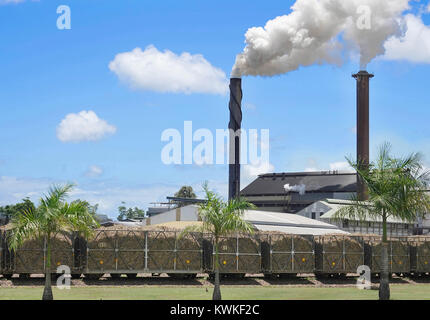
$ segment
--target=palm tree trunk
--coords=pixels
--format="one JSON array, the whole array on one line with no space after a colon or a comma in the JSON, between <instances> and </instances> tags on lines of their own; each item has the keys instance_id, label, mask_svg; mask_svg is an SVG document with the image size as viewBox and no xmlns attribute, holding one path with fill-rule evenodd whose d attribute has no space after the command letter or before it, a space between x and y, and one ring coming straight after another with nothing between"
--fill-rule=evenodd
<instances>
[{"instance_id":1,"label":"palm tree trunk","mask_svg":"<svg viewBox=\"0 0 430 320\"><path fill-rule=\"evenodd\" d=\"M219 265L219 260L218 241L218 237L216 237L215 240L215 279L213 295L212 300L221 300L220 282Z\"/></svg>"},{"instance_id":2,"label":"palm tree trunk","mask_svg":"<svg viewBox=\"0 0 430 320\"><path fill-rule=\"evenodd\" d=\"M381 260L381 273L379 291L379 300L390 300L389 274L388 251L387 228L387 219L385 211L383 214L383 230Z\"/></svg>"},{"instance_id":3,"label":"palm tree trunk","mask_svg":"<svg viewBox=\"0 0 430 320\"><path fill-rule=\"evenodd\" d=\"M51 251L50 240L50 236L48 236L47 239L47 256L45 274L45 284L43 293L42 300L53 300L53 296L51 282Z\"/></svg>"}]
</instances>

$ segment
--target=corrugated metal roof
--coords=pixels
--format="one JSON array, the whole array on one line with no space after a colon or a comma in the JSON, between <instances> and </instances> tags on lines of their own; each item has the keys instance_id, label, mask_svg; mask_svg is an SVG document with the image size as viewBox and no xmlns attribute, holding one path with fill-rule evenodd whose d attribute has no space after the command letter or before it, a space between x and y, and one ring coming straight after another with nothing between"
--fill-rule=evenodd
<instances>
[{"instance_id":1,"label":"corrugated metal roof","mask_svg":"<svg viewBox=\"0 0 430 320\"><path fill-rule=\"evenodd\" d=\"M327 200L319 201L331 208L330 209L330 210L323 214L320 218L323 219L333 219L340 208L353 204L353 202L349 200L325 199ZM394 218L390 216L390 217L387 218L387 222L392 223L405 223L407 222L401 220L401 219ZM365 221L372 222L382 222L382 219L378 217L372 217L366 216ZM355 221L352 219L347 219L350 220Z\"/></svg>"},{"instance_id":2,"label":"corrugated metal roof","mask_svg":"<svg viewBox=\"0 0 430 320\"><path fill-rule=\"evenodd\" d=\"M329 224L325 222L307 218L299 215L293 214L252 210L247 210L243 218L254 225L258 229L262 231L275 231L284 232L292 234L310 234L315 235L333 233L348 233L341 230L336 226Z\"/></svg>"},{"instance_id":3,"label":"corrugated metal roof","mask_svg":"<svg viewBox=\"0 0 430 320\"><path fill-rule=\"evenodd\" d=\"M343 172L342 173L322 172L303 172L301 173L283 173L265 174L260 176L241 191L241 195L245 196L258 195L280 195L284 194L284 184L297 185L304 184L306 187L306 192L356 192L356 174Z\"/></svg>"},{"instance_id":4,"label":"corrugated metal roof","mask_svg":"<svg viewBox=\"0 0 430 320\"><path fill-rule=\"evenodd\" d=\"M247 210L244 216L245 220L252 222L256 224L268 224L289 225L304 226L312 228L312 227L329 228L338 228L330 224L320 221L301 216L301 215L285 213L273 212L262 211L256 210Z\"/></svg>"},{"instance_id":5,"label":"corrugated metal roof","mask_svg":"<svg viewBox=\"0 0 430 320\"><path fill-rule=\"evenodd\" d=\"M262 211L256 210L246 210L244 214L244 219L254 225L257 229L265 231L274 231L287 232L293 234L312 234L345 233L336 226L322 221L315 220L295 214ZM182 221L171 221L160 224L157 226L168 226L181 227L189 225L201 224L201 222L195 222L180 220ZM197 220L197 214L198 206L193 205L181 208L194 210L196 214L191 216ZM170 214L168 213L161 213L159 217Z\"/></svg>"},{"instance_id":6,"label":"corrugated metal roof","mask_svg":"<svg viewBox=\"0 0 430 320\"><path fill-rule=\"evenodd\" d=\"M263 231L274 231L283 232L289 234L312 235L336 234L350 234L347 232L343 231L339 229L332 229L316 228L294 227L281 226L269 225L260 225L256 224L258 225L254 225L258 230Z\"/></svg>"}]
</instances>

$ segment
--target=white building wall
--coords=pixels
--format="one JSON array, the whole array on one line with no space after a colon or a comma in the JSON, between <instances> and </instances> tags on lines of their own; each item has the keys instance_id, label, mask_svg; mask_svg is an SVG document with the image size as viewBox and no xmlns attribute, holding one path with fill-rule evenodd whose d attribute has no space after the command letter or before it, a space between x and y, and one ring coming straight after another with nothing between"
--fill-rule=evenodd
<instances>
[{"instance_id":1,"label":"white building wall","mask_svg":"<svg viewBox=\"0 0 430 320\"><path fill-rule=\"evenodd\" d=\"M176 211L175 209L167 212L162 213L154 216L150 218L150 225L152 225L170 222L172 221L176 221Z\"/></svg>"},{"instance_id":2,"label":"white building wall","mask_svg":"<svg viewBox=\"0 0 430 320\"><path fill-rule=\"evenodd\" d=\"M181 212L181 221L198 221L198 207L196 206L188 206L180 208Z\"/></svg>"},{"instance_id":3,"label":"white building wall","mask_svg":"<svg viewBox=\"0 0 430 320\"><path fill-rule=\"evenodd\" d=\"M325 213L330 210L330 207L329 207L321 202L318 201L311 205L299 211L297 214L311 219L315 216L315 220L319 221L321 216Z\"/></svg>"},{"instance_id":4,"label":"white building wall","mask_svg":"<svg viewBox=\"0 0 430 320\"><path fill-rule=\"evenodd\" d=\"M189 206L183 207L171 210L157 215L153 216L147 220L147 225L153 225L170 222L175 221L198 221L198 207L191 205Z\"/></svg>"}]
</instances>

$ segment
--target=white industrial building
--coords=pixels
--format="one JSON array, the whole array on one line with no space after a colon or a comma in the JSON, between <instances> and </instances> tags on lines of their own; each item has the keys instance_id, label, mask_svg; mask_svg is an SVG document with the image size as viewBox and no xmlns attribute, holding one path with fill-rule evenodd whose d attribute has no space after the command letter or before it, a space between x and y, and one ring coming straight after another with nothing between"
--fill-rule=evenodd
<instances>
[{"instance_id":1,"label":"white industrial building","mask_svg":"<svg viewBox=\"0 0 430 320\"><path fill-rule=\"evenodd\" d=\"M366 217L364 221L349 218L339 219L336 215L339 210L344 207L352 204L350 200L328 199L324 200L318 201L304 209L300 210L297 214L308 218L326 222L337 226L343 230L351 233L382 234L382 219ZM387 234L393 236L406 236L414 234L417 229L426 230L430 227L430 219L425 219L411 223L400 220L392 217L388 217L387 222Z\"/></svg>"},{"instance_id":2,"label":"white industrial building","mask_svg":"<svg viewBox=\"0 0 430 320\"><path fill-rule=\"evenodd\" d=\"M295 214L262 211L256 210L245 210L244 219L254 225L255 228L260 231L276 231L291 234L299 234L318 235L338 233L339 234L345 234L349 233L341 230L337 226L321 221L315 220ZM200 219L198 213L199 206L195 205L189 205L158 214L146 219L146 225L154 225L173 226L176 221L179 225L184 226L193 222L197 223Z\"/></svg>"}]
</instances>

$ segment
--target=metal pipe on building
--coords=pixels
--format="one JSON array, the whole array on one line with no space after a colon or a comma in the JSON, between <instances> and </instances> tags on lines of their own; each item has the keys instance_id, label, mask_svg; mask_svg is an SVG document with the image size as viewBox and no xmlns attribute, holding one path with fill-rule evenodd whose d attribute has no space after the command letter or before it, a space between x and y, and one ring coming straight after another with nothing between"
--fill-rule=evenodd
<instances>
[{"instance_id":1,"label":"metal pipe on building","mask_svg":"<svg viewBox=\"0 0 430 320\"><path fill-rule=\"evenodd\" d=\"M229 190L228 199L230 200L239 197L240 191L240 133L242 118L242 112L241 108L242 98L241 78L230 78L230 97L229 108L230 112L229 133Z\"/></svg>"},{"instance_id":2,"label":"metal pipe on building","mask_svg":"<svg viewBox=\"0 0 430 320\"><path fill-rule=\"evenodd\" d=\"M357 85L357 162L360 168L365 169L369 167L369 87L370 79L375 76L363 70L352 76L356 79ZM368 190L363 182L357 175L357 195L359 199L363 201L368 199Z\"/></svg>"}]
</instances>

